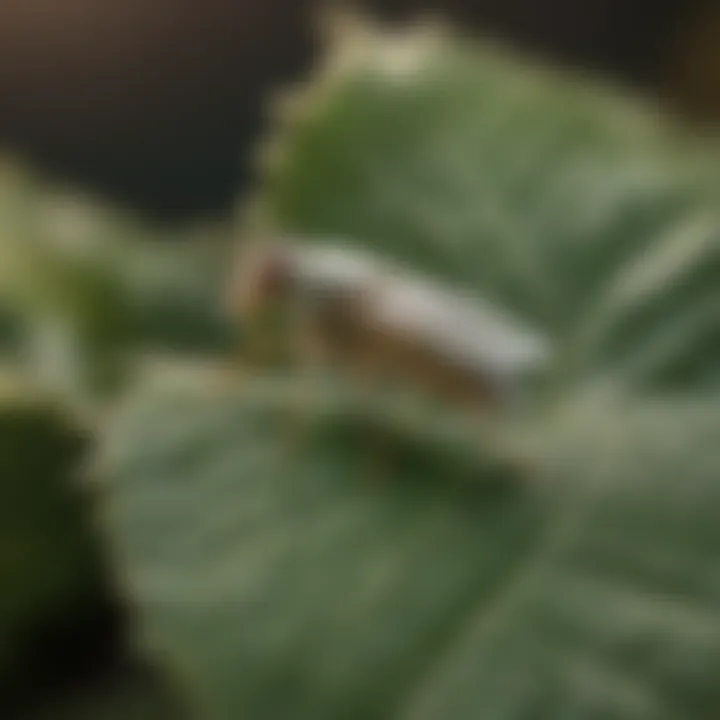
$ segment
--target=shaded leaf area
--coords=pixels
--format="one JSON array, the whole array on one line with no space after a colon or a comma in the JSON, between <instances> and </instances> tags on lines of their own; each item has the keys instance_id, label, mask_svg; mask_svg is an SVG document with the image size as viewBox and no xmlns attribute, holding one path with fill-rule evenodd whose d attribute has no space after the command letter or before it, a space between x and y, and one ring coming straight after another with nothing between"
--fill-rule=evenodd
<instances>
[{"instance_id":1,"label":"shaded leaf area","mask_svg":"<svg viewBox=\"0 0 720 720\"><path fill-rule=\"evenodd\" d=\"M20 342L21 333L20 324L16 316L7 307L0 309L0 355L6 363L15 356Z\"/></svg>"},{"instance_id":2,"label":"shaded leaf area","mask_svg":"<svg viewBox=\"0 0 720 720\"><path fill-rule=\"evenodd\" d=\"M443 467L414 462L437 434L413 428L417 453L392 454L393 441L386 445L386 473L374 473L371 432L346 408L346 400L328 404L317 388L303 395L304 380L249 381L246 388L210 390L207 382L144 392L118 422L106 448L105 463L111 498L106 519L124 575L140 608L143 645L161 658L197 693L198 716L217 718L481 718L708 718L720 699L715 683L720 662L720 590L716 562L720 541L717 517L720 506L720 416L717 401L608 403L574 400L512 430L534 457L528 474L501 493L477 492L486 477L485 465L477 465L477 487L453 482L459 469L449 455ZM377 410L375 429L386 427L385 411Z\"/></svg>"},{"instance_id":3,"label":"shaded leaf area","mask_svg":"<svg viewBox=\"0 0 720 720\"><path fill-rule=\"evenodd\" d=\"M223 231L216 228L192 228L174 233L175 247L156 243L158 237L169 231L149 226L128 215L62 188L53 187L23 171L21 166L8 162L0 167L0 349L5 357L32 370L39 382L67 392L68 397L103 395L123 387L139 355L174 352L217 353L225 350L234 337L220 311L219 297L226 270L229 245Z\"/></svg>"},{"instance_id":4,"label":"shaded leaf area","mask_svg":"<svg viewBox=\"0 0 720 720\"><path fill-rule=\"evenodd\" d=\"M55 403L14 390L3 392L0 402L0 588L0 694L6 702L14 692L19 691L20 673L33 670L39 650L33 644L40 634L56 624L61 625L81 608L90 615L106 605L110 596L103 560L90 518L89 499L79 486L77 471L88 449L88 437L74 426ZM65 648L65 661L71 663L76 648ZM58 648L44 647L41 652L53 655Z\"/></svg>"},{"instance_id":5,"label":"shaded leaf area","mask_svg":"<svg viewBox=\"0 0 720 720\"><path fill-rule=\"evenodd\" d=\"M260 204L273 226L284 231L348 238L456 285L482 292L545 328L561 348L564 376L601 373L629 386L655 389L716 383L720 341L718 330L720 251L719 185L712 169L715 148L699 148L652 113L579 80L553 76L489 51L483 52L441 41L423 45L424 39L410 36L369 45L356 59L296 95L271 142Z\"/></svg>"},{"instance_id":6,"label":"shaded leaf area","mask_svg":"<svg viewBox=\"0 0 720 720\"><path fill-rule=\"evenodd\" d=\"M135 341L139 347L156 352L202 354L217 354L227 352L235 341L235 332L222 313L221 300L229 269L230 243L205 244L201 236L180 242L176 240L173 247L159 247L157 243L127 243L118 250L122 263L125 306L131 318Z\"/></svg>"},{"instance_id":7,"label":"shaded leaf area","mask_svg":"<svg viewBox=\"0 0 720 720\"><path fill-rule=\"evenodd\" d=\"M91 686L84 686L56 697L39 709L26 713L22 720L182 720L186 717L164 683L152 673L138 667L119 667L105 677L94 681Z\"/></svg>"}]
</instances>

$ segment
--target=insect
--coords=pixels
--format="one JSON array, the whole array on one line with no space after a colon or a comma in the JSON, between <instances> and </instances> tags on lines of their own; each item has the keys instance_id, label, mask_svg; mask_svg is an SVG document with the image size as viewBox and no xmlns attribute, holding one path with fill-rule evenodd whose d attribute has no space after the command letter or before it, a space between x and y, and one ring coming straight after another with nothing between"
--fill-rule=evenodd
<instances>
[{"instance_id":1,"label":"insect","mask_svg":"<svg viewBox=\"0 0 720 720\"><path fill-rule=\"evenodd\" d=\"M446 287L344 243L314 244L288 238L244 248L230 283L227 300L229 312L241 322L249 337L247 348L259 351L261 363L282 357L286 362L332 367L372 382L411 385L424 392L482 412L507 406L518 397L525 379L546 365L551 353L548 342L478 296Z\"/></svg>"}]
</instances>

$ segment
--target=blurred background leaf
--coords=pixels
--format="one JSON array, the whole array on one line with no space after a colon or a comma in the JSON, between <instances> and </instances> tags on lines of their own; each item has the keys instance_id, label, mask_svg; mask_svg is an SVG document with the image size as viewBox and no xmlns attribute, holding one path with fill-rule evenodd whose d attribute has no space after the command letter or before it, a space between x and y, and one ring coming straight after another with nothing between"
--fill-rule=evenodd
<instances>
[{"instance_id":1,"label":"blurred background leaf","mask_svg":"<svg viewBox=\"0 0 720 720\"><path fill-rule=\"evenodd\" d=\"M2 178L5 191L0 202L0 335L7 358L34 369L38 381L57 391L62 389L68 398L104 396L123 387L140 355L173 352L215 353L226 350L232 335L220 314L219 293L230 247L231 233L221 225L175 230L173 248L157 241L159 236L170 231L156 228L104 204L34 178L19 165L6 162Z\"/></svg>"}]
</instances>

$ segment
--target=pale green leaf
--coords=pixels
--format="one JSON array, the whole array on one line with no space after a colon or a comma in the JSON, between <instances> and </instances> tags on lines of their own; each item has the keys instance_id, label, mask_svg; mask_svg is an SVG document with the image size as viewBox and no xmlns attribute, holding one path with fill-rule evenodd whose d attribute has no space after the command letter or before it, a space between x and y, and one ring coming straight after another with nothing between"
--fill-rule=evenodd
<instances>
[{"instance_id":1,"label":"pale green leaf","mask_svg":"<svg viewBox=\"0 0 720 720\"><path fill-rule=\"evenodd\" d=\"M106 520L116 544L117 556L140 608L143 645L169 664L198 695L198 718L422 718L593 718L702 719L719 700L716 682L720 658L720 581L715 560L720 549L720 414L717 403L571 404L513 429L518 446L528 449L527 474L505 477L504 492L492 492L485 464L464 465L412 427L407 437L417 439L399 454L386 416L376 411L374 429L385 442L389 472L378 474L371 453L373 434L348 407L300 383L257 382L244 390L211 391L203 382L144 396L117 428L106 457L112 502Z\"/></svg>"}]
</instances>

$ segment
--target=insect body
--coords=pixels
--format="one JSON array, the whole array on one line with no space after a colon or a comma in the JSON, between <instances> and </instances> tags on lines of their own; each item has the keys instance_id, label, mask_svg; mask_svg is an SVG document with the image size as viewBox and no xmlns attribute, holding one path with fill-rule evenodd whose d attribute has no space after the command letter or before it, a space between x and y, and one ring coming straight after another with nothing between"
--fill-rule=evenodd
<instances>
[{"instance_id":1,"label":"insect body","mask_svg":"<svg viewBox=\"0 0 720 720\"><path fill-rule=\"evenodd\" d=\"M453 291L343 244L308 245L299 241L275 243L250 249L239 262L238 272L230 286L229 309L248 328L255 327L257 346L284 350L285 355L297 362L326 363L365 377L414 384L423 390L477 408L497 407L511 400L525 377L539 368L549 359L549 347L543 338L521 327L484 301L465 293Z\"/></svg>"}]
</instances>

